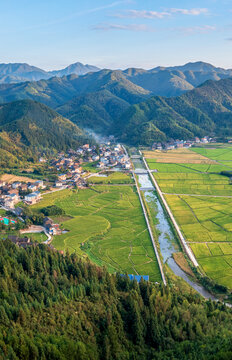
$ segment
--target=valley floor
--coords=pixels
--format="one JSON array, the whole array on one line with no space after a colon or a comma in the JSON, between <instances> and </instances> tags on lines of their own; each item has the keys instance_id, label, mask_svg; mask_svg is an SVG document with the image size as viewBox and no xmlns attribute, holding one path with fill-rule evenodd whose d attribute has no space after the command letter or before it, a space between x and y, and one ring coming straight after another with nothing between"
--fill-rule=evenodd
<instances>
[{"instance_id":1,"label":"valley floor","mask_svg":"<svg viewBox=\"0 0 232 360\"><path fill-rule=\"evenodd\" d=\"M231 160L232 162L232 148L228 146L228 148L223 148L213 149L209 147L203 148L195 148L191 151L183 150L183 154L179 151L162 152L157 151L146 153L148 165L153 172L154 177L158 183L161 190L189 246L191 247L203 273L220 285L224 285L230 289L232 288L232 215L231 204L232 190L230 178L225 173L232 173ZM193 159L199 163L192 163ZM180 163L183 155L183 163Z\"/></svg>"}]
</instances>

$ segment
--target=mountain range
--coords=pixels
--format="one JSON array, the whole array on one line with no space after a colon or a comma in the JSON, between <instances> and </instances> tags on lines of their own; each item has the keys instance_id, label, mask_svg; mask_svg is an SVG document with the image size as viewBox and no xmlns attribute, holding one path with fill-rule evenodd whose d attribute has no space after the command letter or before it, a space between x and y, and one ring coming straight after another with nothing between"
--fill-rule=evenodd
<instances>
[{"instance_id":1,"label":"mountain range","mask_svg":"<svg viewBox=\"0 0 232 360\"><path fill-rule=\"evenodd\" d=\"M114 124L114 132L119 136L122 141L135 145L151 145L154 141L166 141L169 139L190 139L195 136L212 135L225 137L232 136L232 78L216 81L209 80L197 88L187 92L181 96L169 98L165 97L152 97L146 101L132 106L123 114L117 124Z\"/></svg>"},{"instance_id":2,"label":"mountain range","mask_svg":"<svg viewBox=\"0 0 232 360\"><path fill-rule=\"evenodd\" d=\"M17 83L27 81L37 81L43 79L48 79L54 76L60 77L72 74L83 75L89 72L93 72L101 70L99 68L92 65L84 64L77 62L65 68L60 70L46 71L37 67L29 65L25 63L18 63L0 64L0 83Z\"/></svg>"},{"instance_id":3,"label":"mountain range","mask_svg":"<svg viewBox=\"0 0 232 360\"><path fill-rule=\"evenodd\" d=\"M170 139L187 139L208 134L227 136L232 136L231 124L232 116L232 80L227 76L232 75L231 70L216 68L209 64L199 62L197 63L190 63L183 66L167 68L155 68L149 71L140 69L114 70L101 70L83 75L73 74L61 77L53 77L47 80L31 81L13 84L0 84L0 103L18 102L16 104L23 104L22 100L31 100L32 103L39 102L53 109L63 117L68 119L78 127L84 130L88 129L101 134L116 134L120 140L135 145L149 145L155 141L166 141ZM183 94L176 96L157 96L155 92L162 93L167 85L166 92L179 92ZM183 84L192 80L191 89L180 90L181 82L176 80L177 73ZM167 84L164 80L165 76L169 79ZM160 87L156 76L160 77ZM197 84L201 81L206 81L202 84Z\"/></svg>"},{"instance_id":4,"label":"mountain range","mask_svg":"<svg viewBox=\"0 0 232 360\"><path fill-rule=\"evenodd\" d=\"M167 96L177 96L188 90L191 90L207 80L218 80L230 77L232 76L232 69L227 70L222 68L216 67L210 64L202 62L193 62L181 66L167 67L157 67L150 70L131 68L124 70L110 70L114 72L118 72L126 79L150 92L154 95ZM79 62L78 62L61 70L47 71L41 69L27 64L16 63L14 64L0 64L0 83L16 83L30 81L48 80L52 77L61 77L73 74L80 76L89 73L101 71L98 67L91 65L85 65Z\"/></svg>"}]
</instances>

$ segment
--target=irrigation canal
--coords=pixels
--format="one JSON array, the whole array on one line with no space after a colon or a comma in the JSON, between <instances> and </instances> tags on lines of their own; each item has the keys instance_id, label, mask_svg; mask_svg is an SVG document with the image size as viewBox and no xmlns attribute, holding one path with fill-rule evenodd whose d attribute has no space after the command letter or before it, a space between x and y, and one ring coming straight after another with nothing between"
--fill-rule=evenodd
<instances>
[{"instance_id":1,"label":"irrigation canal","mask_svg":"<svg viewBox=\"0 0 232 360\"><path fill-rule=\"evenodd\" d=\"M139 183L140 191L144 192L145 201L148 203L149 207L155 206L156 214L156 218L158 223L157 228L159 235L158 237L163 263L167 263L168 265L175 274L183 279L193 288L204 297L208 299L216 300L216 298L206 290L202 286L191 280L183 270L177 265L172 256L172 254L178 251L178 247L175 246L176 242L176 238L169 224L168 220L164 211L158 198L154 187L145 168L144 164L140 158L138 157L131 159L134 165L135 170L135 174L137 174Z\"/></svg>"}]
</instances>

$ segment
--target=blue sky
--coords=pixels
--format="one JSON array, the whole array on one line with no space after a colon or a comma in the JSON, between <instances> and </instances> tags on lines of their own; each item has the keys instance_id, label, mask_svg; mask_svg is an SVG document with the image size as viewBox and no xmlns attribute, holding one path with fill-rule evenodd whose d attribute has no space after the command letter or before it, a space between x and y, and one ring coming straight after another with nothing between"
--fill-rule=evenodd
<instances>
[{"instance_id":1,"label":"blue sky","mask_svg":"<svg viewBox=\"0 0 232 360\"><path fill-rule=\"evenodd\" d=\"M111 0L86 0L82 1L76 0L10 0L6 1L0 0L1 7L0 18L0 31L1 43L0 62L26 62L47 69L56 69L64 67L77 61L97 65L101 67L116 68L138 67L151 68L160 65L166 66L183 64L190 61L206 61L218 66L232 68L232 0L195 0L194 2L186 0Z\"/></svg>"}]
</instances>

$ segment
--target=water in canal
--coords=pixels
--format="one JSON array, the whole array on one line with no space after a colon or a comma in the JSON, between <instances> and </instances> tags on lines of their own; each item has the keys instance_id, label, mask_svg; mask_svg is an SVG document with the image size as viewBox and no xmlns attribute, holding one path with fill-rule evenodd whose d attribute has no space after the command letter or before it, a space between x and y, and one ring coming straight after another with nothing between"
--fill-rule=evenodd
<instances>
[{"instance_id":1,"label":"water in canal","mask_svg":"<svg viewBox=\"0 0 232 360\"><path fill-rule=\"evenodd\" d=\"M179 251L178 246L176 246L176 239L169 224L168 220L166 216L154 189L154 191L144 191L145 199L149 204L150 206L154 206L156 210L156 218L158 221L157 228L159 232L159 241L160 249L163 260L163 262L168 264L168 265L174 273L182 278L192 287L199 293L206 298L216 300L216 298L207 291L200 285L191 280L183 270L177 265L172 256L172 254ZM144 174L138 176L140 188L149 188L153 187L148 174ZM133 161L135 169L144 169L145 167L142 161L137 159Z\"/></svg>"}]
</instances>

